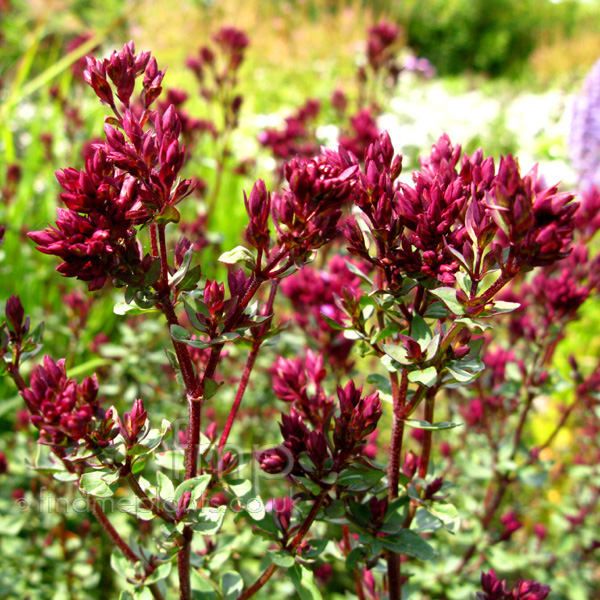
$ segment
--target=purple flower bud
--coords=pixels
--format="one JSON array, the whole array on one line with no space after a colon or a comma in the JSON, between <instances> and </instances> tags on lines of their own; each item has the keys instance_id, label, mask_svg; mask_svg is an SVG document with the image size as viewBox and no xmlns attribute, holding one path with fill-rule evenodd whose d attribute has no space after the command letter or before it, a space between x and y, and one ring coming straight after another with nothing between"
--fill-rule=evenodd
<instances>
[{"instance_id":1,"label":"purple flower bud","mask_svg":"<svg viewBox=\"0 0 600 600\"><path fill-rule=\"evenodd\" d=\"M279 447L261 453L258 458L261 469L270 474L278 474L290 470L294 463L294 460L288 449L280 445Z\"/></svg>"},{"instance_id":2,"label":"purple flower bud","mask_svg":"<svg viewBox=\"0 0 600 600\"><path fill-rule=\"evenodd\" d=\"M8 462L4 453L5 452L0 452L0 475L4 475L4 474L8 473Z\"/></svg>"},{"instance_id":3,"label":"purple flower bud","mask_svg":"<svg viewBox=\"0 0 600 600\"><path fill-rule=\"evenodd\" d=\"M246 239L256 248L264 251L268 249L270 241L270 235L268 223L271 205L271 197L266 188L264 181L258 180L253 187L249 197L244 193L244 199L247 213L250 221L246 231Z\"/></svg>"},{"instance_id":4,"label":"purple flower bud","mask_svg":"<svg viewBox=\"0 0 600 600\"><path fill-rule=\"evenodd\" d=\"M17 336L21 334L23 325L24 311L20 298L14 295L11 295L6 304L6 318L8 322Z\"/></svg>"},{"instance_id":5,"label":"purple flower bud","mask_svg":"<svg viewBox=\"0 0 600 600\"><path fill-rule=\"evenodd\" d=\"M409 450L405 455L403 464L402 469L402 473L407 477L411 479L415 474L419 463L419 459L413 451Z\"/></svg>"},{"instance_id":6,"label":"purple flower bud","mask_svg":"<svg viewBox=\"0 0 600 600\"><path fill-rule=\"evenodd\" d=\"M125 413L123 417L123 424L121 427L121 433L130 447L142 440L138 439L138 438L143 429L147 419L147 412L144 408L143 401L142 399L136 399L134 402L132 411L129 413Z\"/></svg>"},{"instance_id":7,"label":"purple flower bud","mask_svg":"<svg viewBox=\"0 0 600 600\"><path fill-rule=\"evenodd\" d=\"M281 498L273 498L266 502L265 507L266 511L273 514L274 520L276 525L283 533L287 533L290 526L294 504L293 500L286 496Z\"/></svg>"},{"instance_id":8,"label":"purple flower bud","mask_svg":"<svg viewBox=\"0 0 600 600\"><path fill-rule=\"evenodd\" d=\"M224 303L224 284L220 284L215 281L207 280L205 286L203 299L209 311L210 317L214 319L218 318L222 315Z\"/></svg>"},{"instance_id":9,"label":"purple flower bud","mask_svg":"<svg viewBox=\"0 0 600 600\"><path fill-rule=\"evenodd\" d=\"M187 513L191 500L191 493L192 492L188 491L183 493L178 502L175 515L176 520L180 521Z\"/></svg>"},{"instance_id":10,"label":"purple flower bud","mask_svg":"<svg viewBox=\"0 0 600 600\"><path fill-rule=\"evenodd\" d=\"M373 432L382 413L381 404L377 393L362 398L362 387L357 389L351 379L345 388L338 386L337 391L341 413L335 419L335 425L333 437L336 448L345 452L349 452L357 445L363 442L368 435Z\"/></svg>"}]
</instances>

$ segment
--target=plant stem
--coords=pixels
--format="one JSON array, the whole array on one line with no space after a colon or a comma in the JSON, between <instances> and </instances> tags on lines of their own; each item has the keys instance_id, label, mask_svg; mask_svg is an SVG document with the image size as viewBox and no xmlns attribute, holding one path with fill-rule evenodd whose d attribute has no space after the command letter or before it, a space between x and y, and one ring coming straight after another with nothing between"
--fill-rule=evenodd
<instances>
[{"instance_id":1,"label":"plant stem","mask_svg":"<svg viewBox=\"0 0 600 600\"><path fill-rule=\"evenodd\" d=\"M366 600L362 584L362 581L360 573L357 567L352 569L352 574L356 593L359 600ZM344 555L347 557L351 550L351 539L349 529L347 525L342 525L343 538L344 542L344 549L345 547Z\"/></svg>"},{"instance_id":2,"label":"plant stem","mask_svg":"<svg viewBox=\"0 0 600 600\"><path fill-rule=\"evenodd\" d=\"M432 430L424 430L423 435L422 449L419 467L419 477L424 479L427 475L432 445ZM435 386L430 388L426 395L424 419L433 425L435 402L435 396L437 392L437 386Z\"/></svg>"},{"instance_id":3,"label":"plant stem","mask_svg":"<svg viewBox=\"0 0 600 600\"><path fill-rule=\"evenodd\" d=\"M316 498L311 510L300 528L294 537L291 543L286 545L286 550L294 551L300 544L310 529L331 487L328 487L323 489ZM278 568L273 562L261 575L254 584L245 590L238 596L237 600L246 600L250 598L265 585Z\"/></svg>"},{"instance_id":4,"label":"plant stem","mask_svg":"<svg viewBox=\"0 0 600 600\"><path fill-rule=\"evenodd\" d=\"M225 425L218 445L219 451L221 451L226 444L230 432L236 417L246 389L249 382L250 376L260 349L261 343L260 341L254 341L246 363L240 383L237 391L236 396L229 414Z\"/></svg>"},{"instance_id":5,"label":"plant stem","mask_svg":"<svg viewBox=\"0 0 600 600\"><path fill-rule=\"evenodd\" d=\"M23 378L17 365L9 362L6 366L8 374L12 379L19 391L24 391L27 387L27 385Z\"/></svg>"},{"instance_id":6,"label":"plant stem","mask_svg":"<svg viewBox=\"0 0 600 600\"><path fill-rule=\"evenodd\" d=\"M164 510L159 507L155 502L151 500L143 489L142 489L133 473L130 470L125 476L125 478L134 493L141 502L143 507L147 510L151 511L154 515L160 518L166 522L175 523L175 519Z\"/></svg>"},{"instance_id":7,"label":"plant stem","mask_svg":"<svg viewBox=\"0 0 600 600\"><path fill-rule=\"evenodd\" d=\"M87 496L89 503L92 512L108 536L114 544L123 554L128 560L134 564L141 561L141 560L130 547L122 538L110 522L107 516L102 509L100 505L93 496ZM148 586L152 595L155 600L164 600L164 597L155 583Z\"/></svg>"},{"instance_id":8,"label":"plant stem","mask_svg":"<svg viewBox=\"0 0 600 600\"><path fill-rule=\"evenodd\" d=\"M158 235L159 249L161 260L161 269L160 282L163 289L168 294L168 270L167 251L166 247L165 224L159 224L158 227Z\"/></svg>"},{"instance_id":9,"label":"plant stem","mask_svg":"<svg viewBox=\"0 0 600 600\"><path fill-rule=\"evenodd\" d=\"M222 450L226 443L240 406L262 343L262 336L267 333L270 320L260 328L260 331L254 341L245 366L240 384L237 391L236 396L222 433L218 446L219 450ZM271 291L264 312L268 315L272 313L274 301L278 288L279 280L273 280L271 283Z\"/></svg>"},{"instance_id":10,"label":"plant stem","mask_svg":"<svg viewBox=\"0 0 600 600\"><path fill-rule=\"evenodd\" d=\"M402 372L401 381L399 385L397 373L390 373L390 378L392 390L393 412L392 433L388 455L388 501L392 502L399 496L399 480L401 465L401 455L404 429L403 412L406 402L406 397L408 389L408 371L404 368ZM401 554L391 551L387 551L389 600L401 600L402 581L401 574Z\"/></svg>"},{"instance_id":11,"label":"plant stem","mask_svg":"<svg viewBox=\"0 0 600 600\"><path fill-rule=\"evenodd\" d=\"M250 598L263 587L277 570L277 566L273 562L269 566L253 584L239 595L237 600L246 600Z\"/></svg>"}]
</instances>

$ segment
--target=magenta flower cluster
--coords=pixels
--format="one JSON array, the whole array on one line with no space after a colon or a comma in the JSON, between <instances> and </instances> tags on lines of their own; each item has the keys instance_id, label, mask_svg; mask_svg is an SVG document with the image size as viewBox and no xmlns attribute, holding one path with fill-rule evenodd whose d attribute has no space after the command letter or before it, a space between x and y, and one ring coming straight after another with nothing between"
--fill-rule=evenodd
<instances>
[{"instance_id":1,"label":"magenta flower cluster","mask_svg":"<svg viewBox=\"0 0 600 600\"><path fill-rule=\"evenodd\" d=\"M494 570L491 570L486 573L482 573L481 578L482 591L477 593L477 600L543 600L547 598L550 592L550 587L533 580L523 580L518 582L512 590L508 590L505 581L498 579Z\"/></svg>"},{"instance_id":2,"label":"magenta flower cluster","mask_svg":"<svg viewBox=\"0 0 600 600\"><path fill-rule=\"evenodd\" d=\"M183 163L185 149L177 142L182 127L172 106L162 114L149 108L162 91L161 83L165 71L159 71L155 60L147 53L136 54L132 41L108 59L100 60L89 58L86 78L102 102L112 108L116 117L107 117L105 126L106 142L93 145L83 170L70 168L56 173L64 192L60 195L67 209L59 209L56 226L28 234L42 252L58 256L63 260L57 270L67 277L75 277L89 283L89 290L100 289L110 276L125 283L148 284L147 276L153 261L149 256L144 256L136 239L136 227L153 222L179 221L179 214L174 206L192 191L190 180L177 181ZM140 99L143 109L141 113L131 105L136 79L144 76ZM117 108L115 96L123 105Z\"/></svg>"},{"instance_id":3,"label":"magenta flower cluster","mask_svg":"<svg viewBox=\"0 0 600 600\"><path fill-rule=\"evenodd\" d=\"M40 430L40 442L51 445L62 457L65 446L76 446L81 439L89 447L103 446L109 443L96 435L94 421L104 419L104 412L100 407L97 397L98 387L96 376L88 377L80 384L67 376L65 368L65 358L55 362L50 356L44 356L43 365L36 367L32 373L30 387L21 392L24 400L31 413L30 421Z\"/></svg>"},{"instance_id":4,"label":"magenta flower cluster","mask_svg":"<svg viewBox=\"0 0 600 600\"><path fill-rule=\"evenodd\" d=\"M432 279L451 286L461 265L476 282L497 263L506 277L512 277L521 270L549 264L568 255L574 227L573 216L578 206L570 193L559 193L556 186L540 190L536 169L522 178L517 162L510 156L502 159L497 174L491 158L484 159L480 151L461 157L461 146L453 146L447 135L442 136L434 146L430 157L422 161L422 170L413 174L414 186L397 181L401 168L401 156L394 156L389 136L385 133L368 149L364 171L358 175L354 191L355 200L365 216L376 245L377 257L369 252L361 229L356 220L350 220L346 229L349 251L384 271L390 289L400 289L405 274L418 279ZM482 257L490 244L492 249L481 262Z\"/></svg>"}]
</instances>

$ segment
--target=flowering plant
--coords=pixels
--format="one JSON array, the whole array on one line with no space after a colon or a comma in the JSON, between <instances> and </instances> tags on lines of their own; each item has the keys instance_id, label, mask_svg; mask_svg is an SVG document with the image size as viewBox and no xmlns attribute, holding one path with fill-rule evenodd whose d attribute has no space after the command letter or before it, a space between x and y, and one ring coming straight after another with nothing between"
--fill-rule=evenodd
<instances>
[{"instance_id":1,"label":"flowering plant","mask_svg":"<svg viewBox=\"0 0 600 600\"><path fill-rule=\"evenodd\" d=\"M3 367L19 390L46 454L34 464L59 484L77 488L114 546L111 565L123 580L122 598L167 598L177 589L181 599L259 597L284 573L302 598L321 598L319 580L328 580L336 563L342 565L342 581L359 598L401 599L405 592L457 599L460 588L482 599L544 600L550 586L521 576L512 588L492 570L482 574L486 546L507 546L523 526L517 511L499 512L505 498L547 467L547 452L569 418L597 410L598 368L587 375L572 358L576 401L562 410L549 436L535 448L527 445L526 428L538 398L550 389L552 377L546 370L566 327L598 284L598 260L588 257L573 195L545 185L534 169L523 176L516 158L503 156L498 165L479 150L468 156L444 134L409 183L402 178L402 161L386 132L378 133L360 158L343 146L289 159L282 167L283 187L270 192L261 179L243 196L248 217L244 244L220 255L227 276L208 278L190 239L171 237L180 217L179 203L192 194L194 183L181 177L185 158L181 121L174 106L155 109L165 74L148 52L137 53L132 42L106 60L88 58L85 79L111 114L105 118L105 140L92 144L83 168L58 171L62 203L55 226L27 234L42 253L60 257L59 273L86 282L90 292L111 286L124 291L116 314L163 321L172 348L166 349L172 376L187 406L187 417L179 421L177 407L159 425L151 398L135 398L128 413L103 404L96 375L79 381L68 373L66 360L45 356L26 379L22 364L41 349L41 327L32 331L19 298L8 299L0 346ZM283 330L284 298L290 298L292 320L308 335L308 344L292 359L283 352L268 363L270 398L282 401L278 443L246 450L229 441L243 418L276 417L269 402L255 402L249 413L243 405L258 364ZM470 506L461 493L476 461L471 448L483 446L492 451L479 504ZM214 39L230 53L229 71L234 79L247 39L228 29ZM580 464L591 466L598 454L592 440L599 429L596 415L581 438ZM134 523L129 541L119 530L107 501L118 498ZM235 558L252 539L260 550L250 570ZM384 47L369 46L375 72L389 66ZM246 360L240 376L228 368L229 352ZM592 512L594 503L581 499L580 520ZM227 105L233 119L240 105L235 98ZM507 340L489 330L505 324ZM220 420L216 406L232 399ZM383 40L393 32L380 28L373 32ZM538 526L536 536L541 541L547 534ZM202 63L213 65L207 49Z\"/></svg>"}]
</instances>

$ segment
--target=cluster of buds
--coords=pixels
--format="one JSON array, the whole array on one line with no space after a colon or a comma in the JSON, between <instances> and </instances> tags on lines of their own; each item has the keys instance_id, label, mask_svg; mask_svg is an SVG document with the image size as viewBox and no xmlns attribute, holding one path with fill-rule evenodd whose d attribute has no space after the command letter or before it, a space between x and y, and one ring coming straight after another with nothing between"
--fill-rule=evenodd
<instances>
[{"instance_id":1,"label":"cluster of buds","mask_svg":"<svg viewBox=\"0 0 600 600\"><path fill-rule=\"evenodd\" d=\"M501 294L502 300L518 301L521 307L507 316L511 343L517 343L520 339L537 345L549 335L562 337L565 333L565 325L578 317L579 309L586 300L600 285L600 261L598 257L590 258L588 251L583 245L578 244L574 246L569 257L538 272L533 279L512 287Z\"/></svg>"},{"instance_id":2,"label":"cluster of buds","mask_svg":"<svg viewBox=\"0 0 600 600\"><path fill-rule=\"evenodd\" d=\"M40 443L51 445L54 451L60 456L64 456L64 446L77 446L82 439L88 447L106 446L109 442L94 435L96 422L104 422L104 412L101 408L97 397L98 385L96 377L88 377L80 384L67 376L65 368L65 358L55 362L50 356L45 356L42 364L35 368L32 374L29 388L20 392L31 414L31 421L40 431Z\"/></svg>"},{"instance_id":3,"label":"cluster of buds","mask_svg":"<svg viewBox=\"0 0 600 600\"><path fill-rule=\"evenodd\" d=\"M141 442L150 429L146 427L147 419L147 412L144 407L143 399L135 399L131 412L123 414L123 419L118 419L119 431L125 440L128 447L132 447L136 444Z\"/></svg>"},{"instance_id":4,"label":"cluster of buds","mask_svg":"<svg viewBox=\"0 0 600 600\"><path fill-rule=\"evenodd\" d=\"M373 110L369 108L363 108L349 118L348 126L341 133L338 140L340 145L360 159L363 159L367 150L378 138L381 132L376 122Z\"/></svg>"},{"instance_id":5,"label":"cluster of buds","mask_svg":"<svg viewBox=\"0 0 600 600\"><path fill-rule=\"evenodd\" d=\"M57 268L63 275L87 281L91 290L101 288L108 277L142 286L154 283L150 270L153 260L148 256L143 257L136 236L135 226L180 220L174 205L191 192L193 187L189 179L175 183L184 159L184 148L179 145L178 138L181 132L181 125L172 106L162 114L147 110L160 93L164 71L160 72L149 53L136 54L131 41L121 51L102 61L89 58L86 78L102 102L110 106L116 116L107 118L105 128L106 142L93 144L86 158L85 168L81 171L71 168L58 172L56 177L64 191L60 196L68 209L59 209L56 227L29 233L42 252L59 256L64 262ZM136 78L144 75L141 99L144 110L140 117L130 106ZM113 84L122 106L118 109L109 79ZM143 130L147 122L153 126Z\"/></svg>"},{"instance_id":6,"label":"cluster of buds","mask_svg":"<svg viewBox=\"0 0 600 600\"><path fill-rule=\"evenodd\" d=\"M21 180L22 170L18 164L14 163L6 166L5 182L4 186L0 190L0 197L2 201L6 206L10 205L14 198L20 181Z\"/></svg>"},{"instance_id":7,"label":"cluster of buds","mask_svg":"<svg viewBox=\"0 0 600 600\"><path fill-rule=\"evenodd\" d=\"M57 179L65 191L61 196L68 209L57 209L58 215L55 227L49 227L42 231L35 231L28 234L42 252L60 257L63 261L56 269L65 277L73 277L88 282L90 291L101 288L109 276L121 279L144 279L145 272L149 270L151 262L142 256L137 242L133 219L128 215L136 200L136 180L125 172L120 172L107 160L106 151L98 148L93 156L87 157L85 170L67 169L57 173Z\"/></svg>"},{"instance_id":8,"label":"cluster of buds","mask_svg":"<svg viewBox=\"0 0 600 600\"><path fill-rule=\"evenodd\" d=\"M284 176L288 183L288 189L281 194L273 194L271 205L272 216L277 232L277 240L279 247L285 250L294 264L301 265L307 261L312 251L317 249L334 238L338 232L337 224L340 218L342 205L350 199L354 176L358 168L356 158L341 147L337 152L323 147L321 155L308 161L294 159L284 166Z\"/></svg>"},{"instance_id":9,"label":"cluster of buds","mask_svg":"<svg viewBox=\"0 0 600 600\"><path fill-rule=\"evenodd\" d=\"M280 498L273 498L266 502L265 507L266 511L272 514L276 527L281 531L285 539L290 528L294 507L294 502L288 495Z\"/></svg>"},{"instance_id":10,"label":"cluster of buds","mask_svg":"<svg viewBox=\"0 0 600 600\"><path fill-rule=\"evenodd\" d=\"M135 53L135 44L131 41L123 47L121 52L113 52L110 58L101 60L90 57L87 58L87 68L84 74L85 80L94 90L101 101L117 112L113 90L109 82L110 79L116 90L116 94L121 103L128 109L135 86L135 80L143 74L143 88L141 99L144 109L148 109L160 94L162 90L161 84L166 70L159 71L155 59L151 57L150 52Z\"/></svg>"},{"instance_id":11,"label":"cluster of buds","mask_svg":"<svg viewBox=\"0 0 600 600\"><path fill-rule=\"evenodd\" d=\"M500 517L500 522L502 526L502 529L500 537L501 540L507 540L511 537L513 533L522 528L523 524L519 519L517 513L513 511L508 511Z\"/></svg>"},{"instance_id":12,"label":"cluster of buds","mask_svg":"<svg viewBox=\"0 0 600 600\"><path fill-rule=\"evenodd\" d=\"M223 126L224 130L230 130L237 127L241 105L243 100L241 95L235 93L238 80L238 71L244 59L249 40L244 32L233 27L224 26L211 38L218 49L217 52L207 46L200 47L198 55L187 58L186 64L195 75L200 85L200 93L206 100L219 102L223 111L224 122Z\"/></svg>"},{"instance_id":13,"label":"cluster of buds","mask_svg":"<svg viewBox=\"0 0 600 600\"><path fill-rule=\"evenodd\" d=\"M395 64L395 56L396 44L399 39L400 30L398 26L388 22L382 21L368 29L368 37L366 54L368 62L373 71L376 73L383 69L395 71L397 68Z\"/></svg>"},{"instance_id":14,"label":"cluster of buds","mask_svg":"<svg viewBox=\"0 0 600 600\"><path fill-rule=\"evenodd\" d=\"M25 384L19 371L20 364L26 359L36 354L42 347L41 341L43 332L43 323L39 325L34 330L30 332L30 318L25 316L24 309L19 297L12 294L7 301L5 310L6 320L0 324L0 373L7 372L14 381L19 389L23 389Z\"/></svg>"},{"instance_id":15,"label":"cluster of buds","mask_svg":"<svg viewBox=\"0 0 600 600\"><path fill-rule=\"evenodd\" d=\"M269 217L271 206L271 195L267 190L263 180L258 179L255 183L252 189L249 198L244 191L244 200L246 209L249 219L249 224L246 230L246 238L249 243L258 250L263 252L268 251L270 244Z\"/></svg>"},{"instance_id":16,"label":"cluster of buds","mask_svg":"<svg viewBox=\"0 0 600 600\"><path fill-rule=\"evenodd\" d=\"M352 452L356 446L364 441L375 429L382 414L381 403L377 392L368 396L362 396L362 387L356 388L353 379L343 388L338 385L337 392L339 401L340 413L335 419L333 438L336 449L345 454Z\"/></svg>"},{"instance_id":17,"label":"cluster of buds","mask_svg":"<svg viewBox=\"0 0 600 600\"><path fill-rule=\"evenodd\" d=\"M352 367L349 358L354 341L345 338L340 332L329 325L326 318L340 323L345 315L340 299L349 293L357 296L361 282L360 278L349 270L343 257L338 254L329 257L327 270L312 268L308 266L284 280L281 285L282 293L289 298L295 311L294 320L317 344L322 353L328 357L332 366L347 371Z\"/></svg>"},{"instance_id":18,"label":"cluster of buds","mask_svg":"<svg viewBox=\"0 0 600 600\"><path fill-rule=\"evenodd\" d=\"M537 174L537 167L533 168L525 177L521 177L517 161L510 155L501 160L492 188L487 197L489 207L496 223L503 232L511 249L511 258L516 268L530 268L549 265L569 255L569 246L572 240L574 227L574 214L578 207L577 203L571 202L574 196L570 193L559 193L556 186L539 190L540 184Z\"/></svg>"},{"instance_id":19,"label":"cluster of buds","mask_svg":"<svg viewBox=\"0 0 600 600\"><path fill-rule=\"evenodd\" d=\"M322 423L316 423L314 429L309 429L295 401L290 408L289 415L283 414L280 428L284 441L283 445L262 453L259 457L261 468L267 472L274 474L284 472L292 476L307 476L320 485L330 473L340 472L349 462L361 455L369 436L375 429L382 413L380 401L377 393L366 397L362 397L362 388L356 388L354 382L350 381L345 388L338 386L339 412L330 411L329 415L333 418L333 444L328 441L328 420ZM303 456L309 459L310 465L302 460ZM291 388L288 384L286 392Z\"/></svg>"},{"instance_id":20,"label":"cluster of buds","mask_svg":"<svg viewBox=\"0 0 600 600\"><path fill-rule=\"evenodd\" d=\"M575 227L578 234L583 242L589 241L596 233L600 228L600 187L596 187L594 184L581 190L579 195L580 203L580 207L575 216Z\"/></svg>"},{"instance_id":21,"label":"cluster of buds","mask_svg":"<svg viewBox=\"0 0 600 600\"><path fill-rule=\"evenodd\" d=\"M477 600L543 600L547 598L551 590L550 586L541 584L533 580L522 580L517 583L512 590L508 590L506 581L498 579L494 570L491 570L486 573L482 572L481 579L481 583L482 591L477 592Z\"/></svg>"},{"instance_id":22,"label":"cluster of buds","mask_svg":"<svg viewBox=\"0 0 600 600\"><path fill-rule=\"evenodd\" d=\"M354 220L348 223L346 235L350 251L383 270L391 290L401 286L403 274L418 279L434 279L445 285L453 285L459 268L464 268L475 287L491 269L499 266L506 281L524 269L552 264L568 255L574 228L574 215L578 205L572 201L573 194L557 192L557 187L544 188L538 180L535 168L522 179L517 163L512 157L502 158L497 175L492 158L484 159L481 151L462 156L460 146L453 146L446 134L433 146L431 156L421 160L422 170L413 174L414 185L397 182L401 167L401 156L393 157L393 148L386 132L367 151L364 171L358 175L355 187L356 203L367 218L370 232L377 245L377 256L372 256L367 248L362 230ZM476 311L481 308L468 307Z\"/></svg>"},{"instance_id":23,"label":"cluster of buds","mask_svg":"<svg viewBox=\"0 0 600 600\"><path fill-rule=\"evenodd\" d=\"M304 358L286 359L282 357L277 358L272 368L273 382L273 389L276 397L285 402L291 403L304 419L309 421L315 427L321 426L333 407L333 399L327 396L323 389L322 384L326 376L323 355L316 355L308 348Z\"/></svg>"},{"instance_id":24,"label":"cluster of buds","mask_svg":"<svg viewBox=\"0 0 600 600\"><path fill-rule=\"evenodd\" d=\"M309 99L290 116L286 117L282 128L268 128L260 133L258 139L261 145L270 149L274 157L279 160L287 161L295 157L308 159L316 155L319 151L314 124L316 119L319 114L321 106L319 100Z\"/></svg>"}]
</instances>

